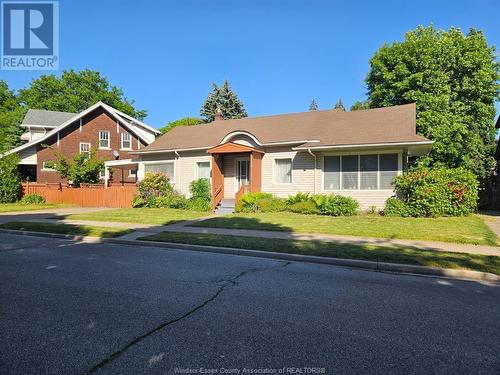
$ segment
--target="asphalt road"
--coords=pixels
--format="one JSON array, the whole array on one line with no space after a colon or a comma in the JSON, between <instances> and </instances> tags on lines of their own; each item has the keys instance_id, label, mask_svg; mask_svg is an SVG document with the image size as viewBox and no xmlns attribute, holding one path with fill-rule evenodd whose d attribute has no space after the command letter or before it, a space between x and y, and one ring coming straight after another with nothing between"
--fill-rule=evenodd
<instances>
[{"instance_id":1,"label":"asphalt road","mask_svg":"<svg viewBox=\"0 0 500 375\"><path fill-rule=\"evenodd\" d=\"M347 374L372 373L384 374L433 373L463 374L500 373L500 287L488 284L354 270L330 266L215 254L106 244L88 244L69 241L0 234L0 374L147 374L204 373L305 373Z\"/></svg>"}]
</instances>

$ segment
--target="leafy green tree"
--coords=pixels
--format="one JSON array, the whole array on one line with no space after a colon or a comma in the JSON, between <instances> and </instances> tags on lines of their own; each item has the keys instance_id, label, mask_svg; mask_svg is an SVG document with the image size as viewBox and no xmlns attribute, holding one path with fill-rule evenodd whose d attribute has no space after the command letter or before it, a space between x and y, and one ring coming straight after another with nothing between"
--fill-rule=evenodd
<instances>
[{"instance_id":1,"label":"leafy green tree","mask_svg":"<svg viewBox=\"0 0 500 375\"><path fill-rule=\"evenodd\" d=\"M464 167L472 171L482 182L490 174L494 163L493 157L495 133L493 119L495 114L494 101L500 98L498 82L500 71L493 46L489 46L482 32L472 28L465 36L458 28L452 28L448 31L437 30L432 26L426 27L420 26L416 29L407 33L404 41L382 46L370 60L370 71L366 79L369 99L371 107L382 107L417 102L417 133L435 141L431 154L420 160L423 165L443 165L449 167Z\"/></svg>"},{"instance_id":2,"label":"leafy green tree","mask_svg":"<svg viewBox=\"0 0 500 375\"><path fill-rule=\"evenodd\" d=\"M169 122L163 127L158 130L160 130L162 134L164 134L168 132L174 128L178 126L187 126L196 125L202 123L203 123L203 119L195 117L186 117L181 119Z\"/></svg>"},{"instance_id":3,"label":"leafy green tree","mask_svg":"<svg viewBox=\"0 0 500 375\"><path fill-rule=\"evenodd\" d=\"M46 162L46 165L55 169L62 178L68 179L73 185L78 186L83 183L98 183L100 180L99 174L104 171L104 160L99 158L97 155L97 149L93 148L89 154L85 153L79 153L74 155L72 159L68 159L59 151L57 149L51 148L54 152L56 160L52 162Z\"/></svg>"},{"instance_id":4,"label":"leafy green tree","mask_svg":"<svg viewBox=\"0 0 500 375\"><path fill-rule=\"evenodd\" d=\"M214 83L212 83L212 90L208 95L200 110L200 114L206 122L214 121L216 112L219 108L221 110L223 119L238 119L248 116L241 101L236 94L232 90L229 83L226 79L222 86L218 86Z\"/></svg>"},{"instance_id":5,"label":"leafy green tree","mask_svg":"<svg viewBox=\"0 0 500 375\"><path fill-rule=\"evenodd\" d=\"M18 99L13 91L9 89L7 83L0 79L0 152L2 152L12 148L20 144L20 138L19 138L23 131L19 125L21 122L25 112L24 108L20 104Z\"/></svg>"},{"instance_id":6,"label":"leafy green tree","mask_svg":"<svg viewBox=\"0 0 500 375\"><path fill-rule=\"evenodd\" d=\"M369 109L370 107L369 101L355 101L350 108L350 111L354 111L358 110Z\"/></svg>"},{"instance_id":7,"label":"leafy green tree","mask_svg":"<svg viewBox=\"0 0 500 375\"><path fill-rule=\"evenodd\" d=\"M315 99L313 98L309 106L309 111L314 111L318 110L318 105Z\"/></svg>"},{"instance_id":8,"label":"leafy green tree","mask_svg":"<svg viewBox=\"0 0 500 375\"><path fill-rule=\"evenodd\" d=\"M133 102L125 97L123 91L119 88L110 84L106 78L96 71L88 70L77 71L71 70L67 70L59 77L52 74L48 75L43 75L38 78L33 80L28 87L19 91L19 98L21 102L29 108L69 112L79 112L89 107L99 101L103 102L129 115L141 120L146 116L146 111L136 109Z\"/></svg>"},{"instance_id":9,"label":"leafy green tree","mask_svg":"<svg viewBox=\"0 0 500 375\"><path fill-rule=\"evenodd\" d=\"M341 98L339 98L339 99L334 106L334 109L343 109L341 110L345 111L345 107Z\"/></svg>"},{"instance_id":10,"label":"leafy green tree","mask_svg":"<svg viewBox=\"0 0 500 375\"><path fill-rule=\"evenodd\" d=\"M18 200L20 196L21 192L21 181L20 176L18 170L18 166L19 158L17 154L11 154L0 158L0 203L12 203Z\"/></svg>"}]
</instances>

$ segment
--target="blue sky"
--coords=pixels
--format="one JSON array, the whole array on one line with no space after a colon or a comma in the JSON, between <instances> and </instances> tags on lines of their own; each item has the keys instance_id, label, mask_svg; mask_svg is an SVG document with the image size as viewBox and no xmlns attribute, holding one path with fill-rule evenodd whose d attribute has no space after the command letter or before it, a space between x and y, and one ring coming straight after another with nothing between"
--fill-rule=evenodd
<instances>
[{"instance_id":1,"label":"blue sky","mask_svg":"<svg viewBox=\"0 0 500 375\"><path fill-rule=\"evenodd\" d=\"M498 21L500 6L499 0L459 1L309 1L305 0L229 1L166 1L92 0L78 1L62 0L60 4L60 69L97 69L114 84L122 88L128 98L135 100L137 108L148 110L147 123L159 127L171 120L186 116L198 116L200 107L213 82L221 83L227 77L244 103L250 116L306 111L313 96L321 109L329 109L340 97L348 107L355 101L365 99L364 78L369 69L368 60L383 43L403 39L406 31L432 23L438 28L460 27L466 32L471 26L483 30L489 43L500 47L500 29ZM20 89L44 71L0 71L1 78L6 80L11 88Z\"/></svg>"}]
</instances>

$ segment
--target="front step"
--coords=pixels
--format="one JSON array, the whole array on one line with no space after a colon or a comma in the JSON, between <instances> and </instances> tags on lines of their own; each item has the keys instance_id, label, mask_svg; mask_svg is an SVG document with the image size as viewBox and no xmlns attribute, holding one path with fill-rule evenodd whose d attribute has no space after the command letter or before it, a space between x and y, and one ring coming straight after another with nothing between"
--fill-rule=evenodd
<instances>
[{"instance_id":1,"label":"front step","mask_svg":"<svg viewBox=\"0 0 500 375\"><path fill-rule=\"evenodd\" d=\"M235 207L235 200L233 199L222 199L218 206L215 209L214 213L217 215L223 215L227 214L234 213Z\"/></svg>"}]
</instances>

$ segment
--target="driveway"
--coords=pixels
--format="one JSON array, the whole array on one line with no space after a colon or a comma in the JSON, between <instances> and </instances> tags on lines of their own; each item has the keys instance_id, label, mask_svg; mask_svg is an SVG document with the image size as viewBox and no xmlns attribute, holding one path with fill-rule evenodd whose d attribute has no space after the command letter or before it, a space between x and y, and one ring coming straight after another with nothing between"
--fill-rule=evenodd
<instances>
[{"instance_id":1,"label":"driveway","mask_svg":"<svg viewBox=\"0 0 500 375\"><path fill-rule=\"evenodd\" d=\"M324 373L378 373L443 373L500 373L500 285L378 273L329 266L207 253L105 244L93 244L34 237L0 234L0 374L175 374L187 369L199 373L199 369L235 369L263 369L272 374L285 367L284 373L297 373L295 368L313 367Z\"/></svg>"}]
</instances>

